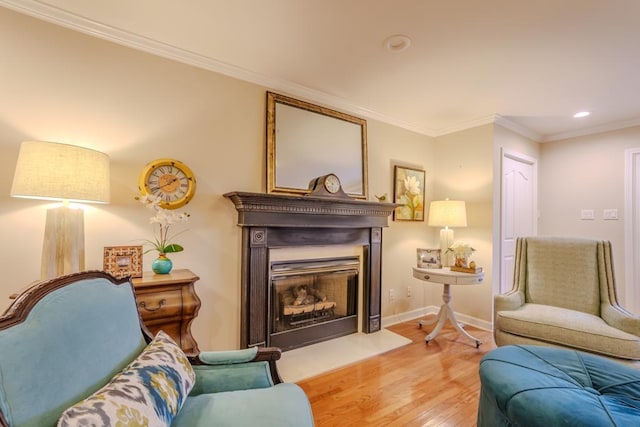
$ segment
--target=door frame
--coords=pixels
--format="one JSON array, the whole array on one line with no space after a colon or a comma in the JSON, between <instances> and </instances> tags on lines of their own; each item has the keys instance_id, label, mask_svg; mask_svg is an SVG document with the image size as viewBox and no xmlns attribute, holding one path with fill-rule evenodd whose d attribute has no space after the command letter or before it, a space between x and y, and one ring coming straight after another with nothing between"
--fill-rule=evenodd
<instances>
[{"instance_id":1,"label":"door frame","mask_svg":"<svg viewBox=\"0 0 640 427\"><path fill-rule=\"evenodd\" d=\"M625 295L624 307L635 313L640 313L640 292L637 288L640 284L640 266L638 266L636 261L640 256L640 148L625 149L625 202L624 219L625 253Z\"/></svg>"}]
</instances>

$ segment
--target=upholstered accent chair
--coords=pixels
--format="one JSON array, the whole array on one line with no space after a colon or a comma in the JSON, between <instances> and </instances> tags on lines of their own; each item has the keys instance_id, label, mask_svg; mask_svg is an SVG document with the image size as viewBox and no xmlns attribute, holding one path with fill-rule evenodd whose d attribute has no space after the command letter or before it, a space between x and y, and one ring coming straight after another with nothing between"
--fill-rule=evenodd
<instances>
[{"instance_id":1,"label":"upholstered accent chair","mask_svg":"<svg viewBox=\"0 0 640 427\"><path fill-rule=\"evenodd\" d=\"M567 347L621 359L640 360L640 317L632 314L619 305L614 277L611 242L586 239L547 237L524 237L517 238L513 289L507 293L494 297L494 338L498 346L513 344L532 344L561 347Z\"/></svg>"},{"instance_id":2,"label":"upholstered accent chair","mask_svg":"<svg viewBox=\"0 0 640 427\"><path fill-rule=\"evenodd\" d=\"M118 425L161 426L314 426L312 411L304 391L295 384L281 382L274 362L281 356L277 348L253 348L237 350L200 352L199 356L188 358L177 344L162 331L152 337L141 321L131 281L117 280L102 271L77 273L37 283L20 293L0 319L0 427L67 427L85 425L114 426Z\"/></svg>"}]
</instances>

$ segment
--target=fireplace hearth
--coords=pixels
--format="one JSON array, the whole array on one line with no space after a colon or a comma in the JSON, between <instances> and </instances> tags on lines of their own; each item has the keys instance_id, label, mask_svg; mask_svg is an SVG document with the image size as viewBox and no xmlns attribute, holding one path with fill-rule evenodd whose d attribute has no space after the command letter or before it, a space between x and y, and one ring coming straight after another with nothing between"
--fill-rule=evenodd
<instances>
[{"instance_id":1,"label":"fireplace hearth","mask_svg":"<svg viewBox=\"0 0 640 427\"><path fill-rule=\"evenodd\" d=\"M240 339L242 347L259 346L278 346L284 349L292 348L359 331L366 333L377 332L381 327L382 228L388 226L388 218L397 204L337 198L237 192L232 192L223 195L233 202L238 213L238 226L242 227L241 299L241 326ZM287 291L286 286L278 291L277 283L289 280L278 276L274 288L271 275L272 269L282 267L281 263L272 264L271 253L272 249L289 248L346 246L360 247L362 256L359 261L358 280L362 282L361 296L356 291L354 305L361 299L360 316L348 315L337 317L338 300L334 308L329 304L318 304L318 309L310 317L291 308L283 309L285 295ZM326 324L327 328L340 325L335 331L321 332L316 324ZM352 323L348 332L342 329L341 322ZM307 294L312 293L310 283L304 283ZM285 333L295 338L281 338ZM273 308L274 302L279 307L276 312ZM294 337L302 333L305 337Z\"/></svg>"}]
</instances>

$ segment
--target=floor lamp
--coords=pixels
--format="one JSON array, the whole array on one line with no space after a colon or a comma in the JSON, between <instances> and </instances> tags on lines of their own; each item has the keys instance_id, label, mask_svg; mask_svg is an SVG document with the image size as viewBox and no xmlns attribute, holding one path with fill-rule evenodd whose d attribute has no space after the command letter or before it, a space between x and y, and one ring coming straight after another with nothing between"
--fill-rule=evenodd
<instances>
[{"instance_id":1,"label":"floor lamp","mask_svg":"<svg viewBox=\"0 0 640 427\"><path fill-rule=\"evenodd\" d=\"M448 227L467 227L466 206L464 201L451 200L447 199L440 201L432 201L430 204L428 220L428 225L443 227L440 231L440 242L441 256L443 267L448 267L452 265L451 260L452 254L447 253L447 249L453 245L454 241L454 231Z\"/></svg>"},{"instance_id":2,"label":"floor lamp","mask_svg":"<svg viewBox=\"0 0 640 427\"><path fill-rule=\"evenodd\" d=\"M10 195L16 197L61 201L63 206L47 209L41 268L41 278L46 279L70 273L85 270L84 238L84 217L82 208L71 208L67 202L109 203L110 190L109 157L104 153L81 147L58 143L35 141L28 141L21 144Z\"/></svg>"}]
</instances>

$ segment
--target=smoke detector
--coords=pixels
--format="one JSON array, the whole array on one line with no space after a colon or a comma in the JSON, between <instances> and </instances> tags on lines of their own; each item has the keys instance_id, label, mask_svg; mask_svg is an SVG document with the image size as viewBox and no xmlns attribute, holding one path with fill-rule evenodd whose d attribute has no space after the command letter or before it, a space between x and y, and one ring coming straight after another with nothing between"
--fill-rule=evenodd
<instances>
[{"instance_id":1,"label":"smoke detector","mask_svg":"<svg viewBox=\"0 0 640 427\"><path fill-rule=\"evenodd\" d=\"M393 52L400 52L405 50L409 48L411 44L411 40L407 35L395 34L397 35L392 35L388 37L384 40L383 44L386 50Z\"/></svg>"}]
</instances>

